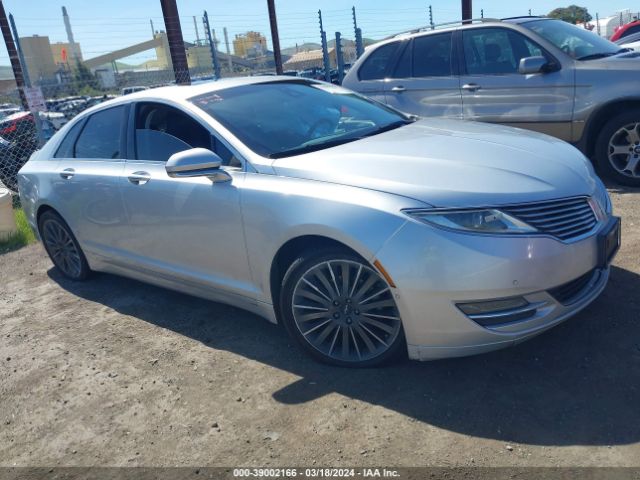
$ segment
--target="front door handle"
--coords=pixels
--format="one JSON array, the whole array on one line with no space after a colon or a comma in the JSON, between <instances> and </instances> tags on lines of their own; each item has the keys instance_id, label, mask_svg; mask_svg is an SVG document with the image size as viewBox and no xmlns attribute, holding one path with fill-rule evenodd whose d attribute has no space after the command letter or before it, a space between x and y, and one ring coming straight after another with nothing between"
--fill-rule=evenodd
<instances>
[{"instance_id":1,"label":"front door handle","mask_svg":"<svg viewBox=\"0 0 640 480\"><path fill-rule=\"evenodd\" d=\"M391 90L392 92L401 93L407 90L406 89L404 86L394 86Z\"/></svg>"},{"instance_id":2,"label":"front door handle","mask_svg":"<svg viewBox=\"0 0 640 480\"><path fill-rule=\"evenodd\" d=\"M135 185L143 185L147 183L150 179L151 177L149 173L144 171L136 171L128 176L128 178L129 182Z\"/></svg>"},{"instance_id":3,"label":"front door handle","mask_svg":"<svg viewBox=\"0 0 640 480\"><path fill-rule=\"evenodd\" d=\"M59 173L60 177L67 180L72 178L74 176L75 172L76 171L72 168L66 168Z\"/></svg>"},{"instance_id":4,"label":"front door handle","mask_svg":"<svg viewBox=\"0 0 640 480\"><path fill-rule=\"evenodd\" d=\"M469 83L471 84L466 84L462 86L462 89L469 92L473 92L477 91L481 89L481 86L477 84L473 83Z\"/></svg>"}]
</instances>

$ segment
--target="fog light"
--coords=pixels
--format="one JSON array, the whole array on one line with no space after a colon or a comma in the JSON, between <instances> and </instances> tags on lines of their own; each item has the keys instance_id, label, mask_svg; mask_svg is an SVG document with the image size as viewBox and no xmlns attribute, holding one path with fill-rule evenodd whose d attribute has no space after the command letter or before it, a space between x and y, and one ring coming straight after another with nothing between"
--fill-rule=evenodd
<instances>
[{"instance_id":1,"label":"fog light","mask_svg":"<svg viewBox=\"0 0 640 480\"><path fill-rule=\"evenodd\" d=\"M474 302L460 303L455 305L472 320L480 325L484 327L492 327L500 325L528 319L534 316L537 312L538 307L542 305L541 303L531 304L522 297L513 297L513 298Z\"/></svg>"},{"instance_id":2,"label":"fog light","mask_svg":"<svg viewBox=\"0 0 640 480\"><path fill-rule=\"evenodd\" d=\"M487 314L520 308L530 304L522 297L515 297L513 298L476 302L464 303L458 303L457 306L462 312L470 316Z\"/></svg>"}]
</instances>

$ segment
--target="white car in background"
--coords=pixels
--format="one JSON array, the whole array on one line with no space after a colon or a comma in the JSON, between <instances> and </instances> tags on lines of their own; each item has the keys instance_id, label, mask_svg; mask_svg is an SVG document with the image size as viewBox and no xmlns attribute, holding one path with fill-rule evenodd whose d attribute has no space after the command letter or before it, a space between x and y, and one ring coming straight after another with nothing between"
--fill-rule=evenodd
<instances>
[{"instance_id":1,"label":"white car in background","mask_svg":"<svg viewBox=\"0 0 640 480\"><path fill-rule=\"evenodd\" d=\"M639 33L635 33L624 37L614 43L616 43L622 47L631 49L640 52L640 31Z\"/></svg>"}]
</instances>

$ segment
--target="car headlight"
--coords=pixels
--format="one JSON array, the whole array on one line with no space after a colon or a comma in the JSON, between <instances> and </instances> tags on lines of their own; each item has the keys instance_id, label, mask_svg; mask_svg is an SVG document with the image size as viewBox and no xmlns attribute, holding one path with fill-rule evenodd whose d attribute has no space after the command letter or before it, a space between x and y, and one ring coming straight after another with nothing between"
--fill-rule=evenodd
<instances>
[{"instance_id":1,"label":"car headlight","mask_svg":"<svg viewBox=\"0 0 640 480\"><path fill-rule=\"evenodd\" d=\"M538 231L535 228L520 220L497 209L476 209L472 210L405 210L405 213L416 219L429 224L450 229L481 233L530 233Z\"/></svg>"}]
</instances>

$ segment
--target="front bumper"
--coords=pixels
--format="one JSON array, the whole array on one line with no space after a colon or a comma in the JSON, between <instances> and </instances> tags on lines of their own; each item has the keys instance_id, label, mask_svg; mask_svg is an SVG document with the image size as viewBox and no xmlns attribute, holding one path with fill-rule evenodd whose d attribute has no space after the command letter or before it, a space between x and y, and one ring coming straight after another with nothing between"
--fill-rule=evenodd
<instances>
[{"instance_id":1,"label":"front bumper","mask_svg":"<svg viewBox=\"0 0 640 480\"><path fill-rule=\"evenodd\" d=\"M396 284L395 297L402 318L410 358L422 360L471 355L510 346L528 339L564 321L591 303L605 288L609 275L609 267L598 268L598 243L596 231L574 242L563 242L548 236L484 236L460 233L431 228L410 220L392 237L376 256ZM487 326L480 325L455 306L461 303L515 297L524 297L530 305L535 305L535 313L521 320ZM563 298L553 289L581 279L571 298Z\"/></svg>"}]
</instances>

